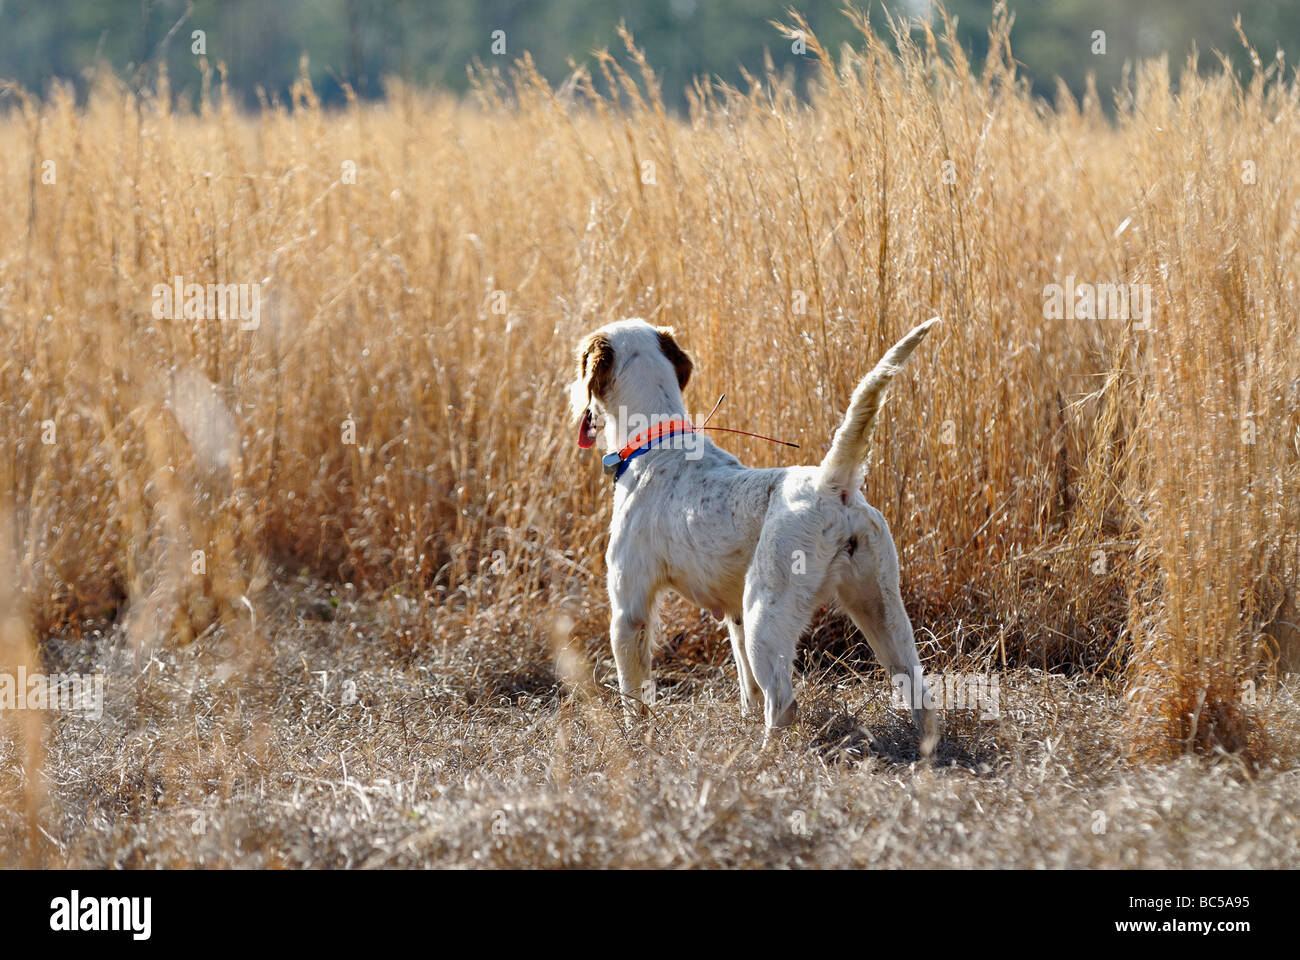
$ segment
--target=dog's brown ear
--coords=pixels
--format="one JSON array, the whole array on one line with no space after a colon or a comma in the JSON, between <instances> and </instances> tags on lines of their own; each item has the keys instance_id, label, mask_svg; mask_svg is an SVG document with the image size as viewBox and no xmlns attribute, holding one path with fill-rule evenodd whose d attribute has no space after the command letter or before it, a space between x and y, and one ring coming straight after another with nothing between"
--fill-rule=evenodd
<instances>
[{"instance_id":1,"label":"dog's brown ear","mask_svg":"<svg viewBox=\"0 0 1300 960\"><path fill-rule=\"evenodd\" d=\"M614 353L612 345L605 334L598 332L587 336L579 346L579 376L586 384L589 401L591 397L604 398L611 384L614 366Z\"/></svg>"},{"instance_id":2,"label":"dog's brown ear","mask_svg":"<svg viewBox=\"0 0 1300 960\"><path fill-rule=\"evenodd\" d=\"M690 358L675 341L673 328L659 327L658 332L659 343L661 350L673 366L675 371L680 389L684 389L688 382L692 372L693 364Z\"/></svg>"}]
</instances>

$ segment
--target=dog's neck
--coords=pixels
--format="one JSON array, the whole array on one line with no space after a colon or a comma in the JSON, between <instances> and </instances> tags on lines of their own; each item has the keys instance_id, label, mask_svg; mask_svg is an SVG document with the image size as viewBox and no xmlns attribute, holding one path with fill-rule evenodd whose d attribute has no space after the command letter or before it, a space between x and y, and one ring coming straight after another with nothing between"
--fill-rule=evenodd
<instances>
[{"instance_id":1,"label":"dog's neck","mask_svg":"<svg viewBox=\"0 0 1300 960\"><path fill-rule=\"evenodd\" d=\"M604 429L604 438L607 451L617 451L626 446L635 435L655 425L674 418L685 418L686 414L682 394L675 381L646 378L643 382L617 383L613 403L607 407Z\"/></svg>"}]
</instances>

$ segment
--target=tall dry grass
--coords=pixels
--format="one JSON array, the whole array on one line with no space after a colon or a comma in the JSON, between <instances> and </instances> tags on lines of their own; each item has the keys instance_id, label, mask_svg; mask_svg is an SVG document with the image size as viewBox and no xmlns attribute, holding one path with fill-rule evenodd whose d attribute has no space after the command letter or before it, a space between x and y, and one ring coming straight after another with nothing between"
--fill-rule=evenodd
<instances>
[{"instance_id":1,"label":"tall dry grass","mask_svg":"<svg viewBox=\"0 0 1300 960\"><path fill-rule=\"evenodd\" d=\"M257 641L259 597L276 572L304 568L478 622L511 607L535 615L601 603L607 480L575 447L562 395L576 338L592 326L631 314L674 325L697 366L687 405L703 413L726 391L716 422L798 441L801 455L733 436L726 445L757 466L819 459L856 381L903 330L936 313L948 322L896 388L876 437L866 494L886 513L900 547L908 603L945 658L1127 672L1135 749L1155 753L1265 746L1251 693L1295 622L1300 554L1300 350L1296 350L1300 239L1300 88L1281 62L1257 63L1251 83L1142 64L1109 121L1096 94L1048 108L1017 78L1000 14L987 63L970 66L950 33L894 31L895 49L865 22L857 49L826 53L808 103L772 71L741 90L696 85L689 119L669 114L634 46L551 90L524 59L506 76L482 70L472 104L394 84L385 102L325 112L304 80L287 103L242 113L208 72L197 112L175 108L165 77L144 93L101 75L83 106L63 87L41 101L14 90L0 133L0 489L14 515L18 594L38 636L121 615L138 641L181 642L222 623ZM1152 324L1044 318L1043 288L1070 275L1090 283L1151 283L1158 307ZM262 323L154 320L152 289L178 275L188 282L261 283Z\"/></svg>"}]
</instances>

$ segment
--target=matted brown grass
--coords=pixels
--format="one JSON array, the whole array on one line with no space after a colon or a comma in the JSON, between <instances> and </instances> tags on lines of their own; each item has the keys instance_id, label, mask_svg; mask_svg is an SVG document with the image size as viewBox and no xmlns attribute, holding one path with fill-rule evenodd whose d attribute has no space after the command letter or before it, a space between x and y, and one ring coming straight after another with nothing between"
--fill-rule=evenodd
<instances>
[{"instance_id":1,"label":"matted brown grass","mask_svg":"<svg viewBox=\"0 0 1300 960\"><path fill-rule=\"evenodd\" d=\"M454 620L412 650L400 638L420 622L404 604L359 604L318 584L288 578L269 596L271 645L247 657L215 636L137 654L121 634L46 646L44 667L103 671L111 693L100 723L57 717L47 735L46 793L39 847L45 865L77 867L993 867L1295 867L1300 864L1300 772L1267 763L1254 773L1232 757L1137 766L1121 759L1123 700L1117 687L1018 667L1002 678L999 719L951 712L934 763L921 763L907 716L888 708L884 675L873 663L813 671L796 684L804 705L800 725L773 748L763 750L761 722L740 719L732 669L665 652L660 664L662 698L651 721L625 721L610 685L615 671L606 644L597 639L572 645L578 691L555 668L554 636L531 610L467 626ZM23 833L16 741L0 742L0 866L17 862ZM1287 752L1300 747L1300 713L1291 687L1270 701L1273 733ZM575 635L595 637L599 611L572 611ZM710 647L726 650L715 630Z\"/></svg>"}]
</instances>

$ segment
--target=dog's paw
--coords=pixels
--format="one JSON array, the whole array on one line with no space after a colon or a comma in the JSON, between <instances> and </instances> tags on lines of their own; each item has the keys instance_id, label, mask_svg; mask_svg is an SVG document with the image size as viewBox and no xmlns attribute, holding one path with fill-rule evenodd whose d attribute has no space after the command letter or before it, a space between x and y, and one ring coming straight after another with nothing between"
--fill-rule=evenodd
<instances>
[{"instance_id":1,"label":"dog's paw","mask_svg":"<svg viewBox=\"0 0 1300 960\"><path fill-rule=\"evenodd\" d=\"M925 709L918 711L914 711L914 721L917 729L920 757L925 758L932 756L940 741L940 729L939 712L934 709Z\"/></svg>"},{"instance_id":2,"label":"dog's paw","mask_svg":"<svg viewBox=\"0 0 1300 960\"><path fill-rule=\"evenodd\" d=\"M788 740L794 728L793 726L782 726L784 727L765 728L764 735L760 752L766 754L770 754L780 750Z\"/></svg>"},{"instance_id":3,"label":"dog's paw","mask_svg":"<svg viewBox=\"0 0 1300 960\"><path fill-rule=\"evenodd\" d=\"M769 729L784 729L792 726L797 722L798 716L798 704L797 700L791 700L785 707L769 724Z\"/></svg>"}]
</instances>

